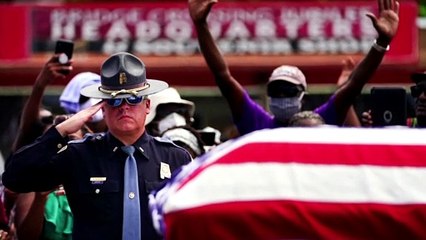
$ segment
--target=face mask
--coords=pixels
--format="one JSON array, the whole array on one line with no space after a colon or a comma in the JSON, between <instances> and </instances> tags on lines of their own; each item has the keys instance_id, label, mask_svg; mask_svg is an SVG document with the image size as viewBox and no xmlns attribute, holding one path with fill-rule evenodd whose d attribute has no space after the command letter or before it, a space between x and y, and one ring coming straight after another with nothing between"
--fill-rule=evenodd
<instances>
[{"instance_id":1,"label":"face mask","mask_svg":"<svg viewBox=\"0 0 426 240\"><path fill-rule=\"evenodd\" d=\"M182 126L186 125L186 121L184 117L181 115L177 113L171 113L158 122L158 129L160 134L164 132L164 131L173 127Z\"/></svg>"},{"instance_id":2,"label":"face mask","mask_svg":"<svg viewBox=\"0 0 426 240\"><path fill-rule=\"evenodd\" d=\"M292 97L290 98L270 98L269 105L270 110L278 120L286 122L290 119L293 115L301 110L301 104L300 97Z\"/></svg>"}]
</instances>

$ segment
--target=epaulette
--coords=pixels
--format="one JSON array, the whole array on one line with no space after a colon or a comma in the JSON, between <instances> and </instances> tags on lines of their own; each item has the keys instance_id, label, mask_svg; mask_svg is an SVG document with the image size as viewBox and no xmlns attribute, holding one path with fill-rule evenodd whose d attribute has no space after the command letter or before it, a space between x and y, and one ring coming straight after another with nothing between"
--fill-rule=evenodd
<instances>
[{"instance_id":1,"label":"epaulette","mask_svg":"<svg viewBox=\"0 0 426 240\"><path fill-rule=\"evenodd\" d=\"M191 155L188 151L188 150L183 147L178 145L172 141L168 139L166 139L159 137L153 137L154 140L167 145L170 145L183 150L189 155L191 156Z\"/></svg>"},{"instance_id":2,"label":"epaulette","mask_svg":"<svg viewBox=\"0 0 426 240\"><path fill-rule=\"evenodd\" d=\"M159 137L153 137L154 140L164 144L170 145L182 150L187 153L190 157L192 160L192 157L188 150L184 148L183 147L176 144L172 141L168 139L166 139Z\"/></svg>"},{"instance_id":3,"label":"epaulette","mask_svg":"<svg viewBox=\"0 0 426 240\"><path fill-rule=\"evenodd\" d=\"M168 139L166 139L156 136L157 137L153 137L153 139L161 143L168 144L170 144L177 147L182 148L176 144L172 141Z\"/></svg>"},{"instance_id":4,"label":"epaulette","mask_svg":"<svg viewBox=\"0 0 426 240\"><path fill-rule=\"evenodd\" d=\"M156 136L154 137L153 138L153 139L159 142L168 143L173 143L171 140L162 138L157 136Z\"/></svg>"},{"instance_id":5,"label":"epaulette","mask_svg":"<svg viewBox=\"0 0 426 240\"><path fill-rule=\"evenodd\" d=\"M86 133L82 139L78 139L69 141L68 143L81 143L91 141L96 141L101 140L105 137L105 133Z\"/></svg>"}]
</instances>

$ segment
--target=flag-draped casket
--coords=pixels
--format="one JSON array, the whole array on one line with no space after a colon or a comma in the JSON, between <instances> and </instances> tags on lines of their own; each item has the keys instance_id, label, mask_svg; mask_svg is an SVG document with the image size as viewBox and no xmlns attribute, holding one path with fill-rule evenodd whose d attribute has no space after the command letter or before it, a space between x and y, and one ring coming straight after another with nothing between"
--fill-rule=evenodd
<instances>
[{"instance_id":1,"label":"flag-draped casket","mask_svg":"<svg viewBox=\"0 0 426 240\"><path fill-rule=\"evenodd\" d=\"M393 128L389 129L323 128L283 128L258 131L225 143L181 169L164 187L150 195L150 205L156 228L168 239L178 240L195 239L426 239L426 130Z\"/></svg>"}]
</instances>

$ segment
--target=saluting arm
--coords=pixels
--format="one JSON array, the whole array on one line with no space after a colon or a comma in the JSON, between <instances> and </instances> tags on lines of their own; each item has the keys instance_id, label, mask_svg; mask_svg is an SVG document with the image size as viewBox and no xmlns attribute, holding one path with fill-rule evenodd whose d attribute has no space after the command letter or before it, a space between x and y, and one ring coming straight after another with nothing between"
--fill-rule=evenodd
<instances>
[{"instance_id":1,"label":"saluting arm","mask_svg":"<svg viewBox=\"0 0 426 240\"><path fill-rule=\"evenodd\" d=\"M31 144L23 147L10 156L6 164L2 179L4 186L11 191L21 193L36 191L36 192L49 191L61 184L61 164L66 164L68 161L57 161L58 153L66 148L68 139L61 136L55 127L51 127L44 135Z\"/></svg>"}]
</instances>

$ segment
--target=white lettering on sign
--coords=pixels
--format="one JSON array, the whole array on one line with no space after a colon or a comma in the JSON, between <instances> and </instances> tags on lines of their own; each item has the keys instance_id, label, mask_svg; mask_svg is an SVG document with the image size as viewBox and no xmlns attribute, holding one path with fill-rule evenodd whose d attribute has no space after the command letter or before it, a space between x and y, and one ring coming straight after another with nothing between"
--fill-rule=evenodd
<instances>
[{"instance_id":1,"label":"white lettering on sign","mask_svg":"<svg viewBox=\"0 0 426 240\"><path fill-rule=\"evenodd\" d=\"M76 37L76 28L74 24L70 22L69 23L62 25L59 23L53 23L51 27L51 39L55 39L55 40L60 38L73 39Z\"/></svg>"},{"instance_id":2,"label":"white lettering on sign","mask_svg":"<svg viewBox=\"0 0 426 240\"><path fill-rule=\"evenodd\" d=\"M247 27L243 21L235 20L230 23L230 25L226 31L225 30L224 36L227 38L233 39L236 38L250 38L251 36L251 34Z\"/></svg>"},{"instance_id":3,"label":"white lettering on sign","mask_svg":"<svg viewBox=\"0 0 426 240\"><path fill-rule=\"evenodd\" d=\"M170 39L180 42L191 39L192 30L192 26L190 22L178 20L176 21L172 21L168 23L165 27L165 36Z\"/></svg>"},{"instance_id":4,"label":"white lettering on sign","mask_svg":"<svg viewBox=\"0 0 426 240\"><path fill-rule=\"evenodd\" d=\"M135 32L136 38L137 39L144 41L149 42L156 39L160 37L161 33L161 28L160 24L155 21L149 20L147 21L143 21L139 22L136 26Z\"/></svg>"},{"instance_id":5,"label":"white lettering on sign","mask_svg":"<svg viewBox=\"0 0 426 240\"><path fill-rule=\"evenodd\" d=\"M283 22L282 23L282 24L285 28L287 31L287 37L291 39L295 39L299 36L298 31L299 30L303 23L303 21L298 19L290 19L290 20Z\"/></svg>"},{"instance_id":6,"label":"white lettering on sign","mask_svg":"<svg viewBox=\"0 0 426 240\"><path fill-rule=\"evenodd\" d=\"M131 34L126 25L124 21L117 21L113 23L111 27L108 31L106 35L106 41L104 44L103 48L103 52L110 54L112 54L117 52L126 51L128 50L129 42L130 42Z\"/></svg>"},{"instance_id":7,"label":"white lettering on sign","mask_svg":"<svg viewBox=\"0 0 426 240\"><path fill-rule=\"evenodd\" d=\"M102 50L104 53L111 54L118 52L127 51L129 46L129 41L124 39L114 40L108 39L104 42Z\"/></svg>"},{"instance_id":8,"label":"white lettering on sign","mask_svg":"<svg viewBox=\"0 0 426 240\"><path fill-rule=\"evenodd\" d=\"M275 23L272 20L268 19L263 19L265 20L260 20L255 24L254 35L258 37L265 38L274 38L276 37L277 27Z\"/></svg>"},{"instance_id":9,"label":"white lettering on sign","mask_svg":"<svg viewBox=\"0 0 426 240\"><path fill-rule=\"evenodd\" d=\"M332 35L336 37L353 37L353 33L352 24L349 20L345 20L343 19L339 21L339 24L333 24L332 27Z\"/></svg>"},{"instance_id":10,"label":"white lettering on sign","mask_svg":"<svg viewBox=\"0 0 426 240\"><path fill-rule=\"evenodd\" d=\"M321 37L325 37L326 35L326 33L324 27L324 23L322 19L318 19L315 21L310 21L308 25L307 32L308 37L316 38Z\"/></svg>"},{"instance_id":11,"label":"white lettering on sign","mask_svg":"<svg viewBox=\"0 0 426 240\"><path fill-rule=\"evenodd\" d=\"M120 39L129 39L131 38L131 34L126 25L123 21L117 21L113 23L109 29L106 34L106 38L111 40Z\"/></svg>"},{"instance_id":12,"label":"white lettering on sign","mask_svg":"<svg viewBox=\"0 0 426 240\"><path fill-rule=\"evenodd\" d=\"M229 54L237 54L282 55L299 53L308 54L353 54L365 52L370 48L371 42L376 36L376 32L370 21L365 15L372 8L363 6L331 7L308 6L306 7L288 7L278 8L270 7L248 8L215 8L209 17L209 27L212 35L217 41L222 51ZM60 38L75 39L103 44L101 48L104 53L111 53L119 51L133 51L137 53L162 56L174 54L182 55L195 54L199 51L194 27L187 10L183 8L158 8L76 9L54 9L50 15L51 26L50 37L53 41Z\"/></svg>"},{"instance_id":13,"label":"white lettering on sign","mask_svg":"<svg viewBox=\"0 0 426 240\"><path fill-rule=\"evenodd\" d=\"M339 53L344 54L353 54L361 52L366 53L370 49L373 39L362 39L361 41L353 39L319 39L315 40L304 38L298 42L300 53L311 54L317 53L324 54L335 54Z\"/></svg>"},{"instance_id":14,"label":"white lettering on sign","mask_svg":"<svg viewBox=\"0 0 426 240\"><path fill-rule=\"evenodd\" d=\"M101 40L101 35L99 31L100 23L99 21L93 20L88 20L82 24L82 30L81 28L82 34L82 39L84 39L88 41L96 41Z\"/></svg>"}]
</instances>

